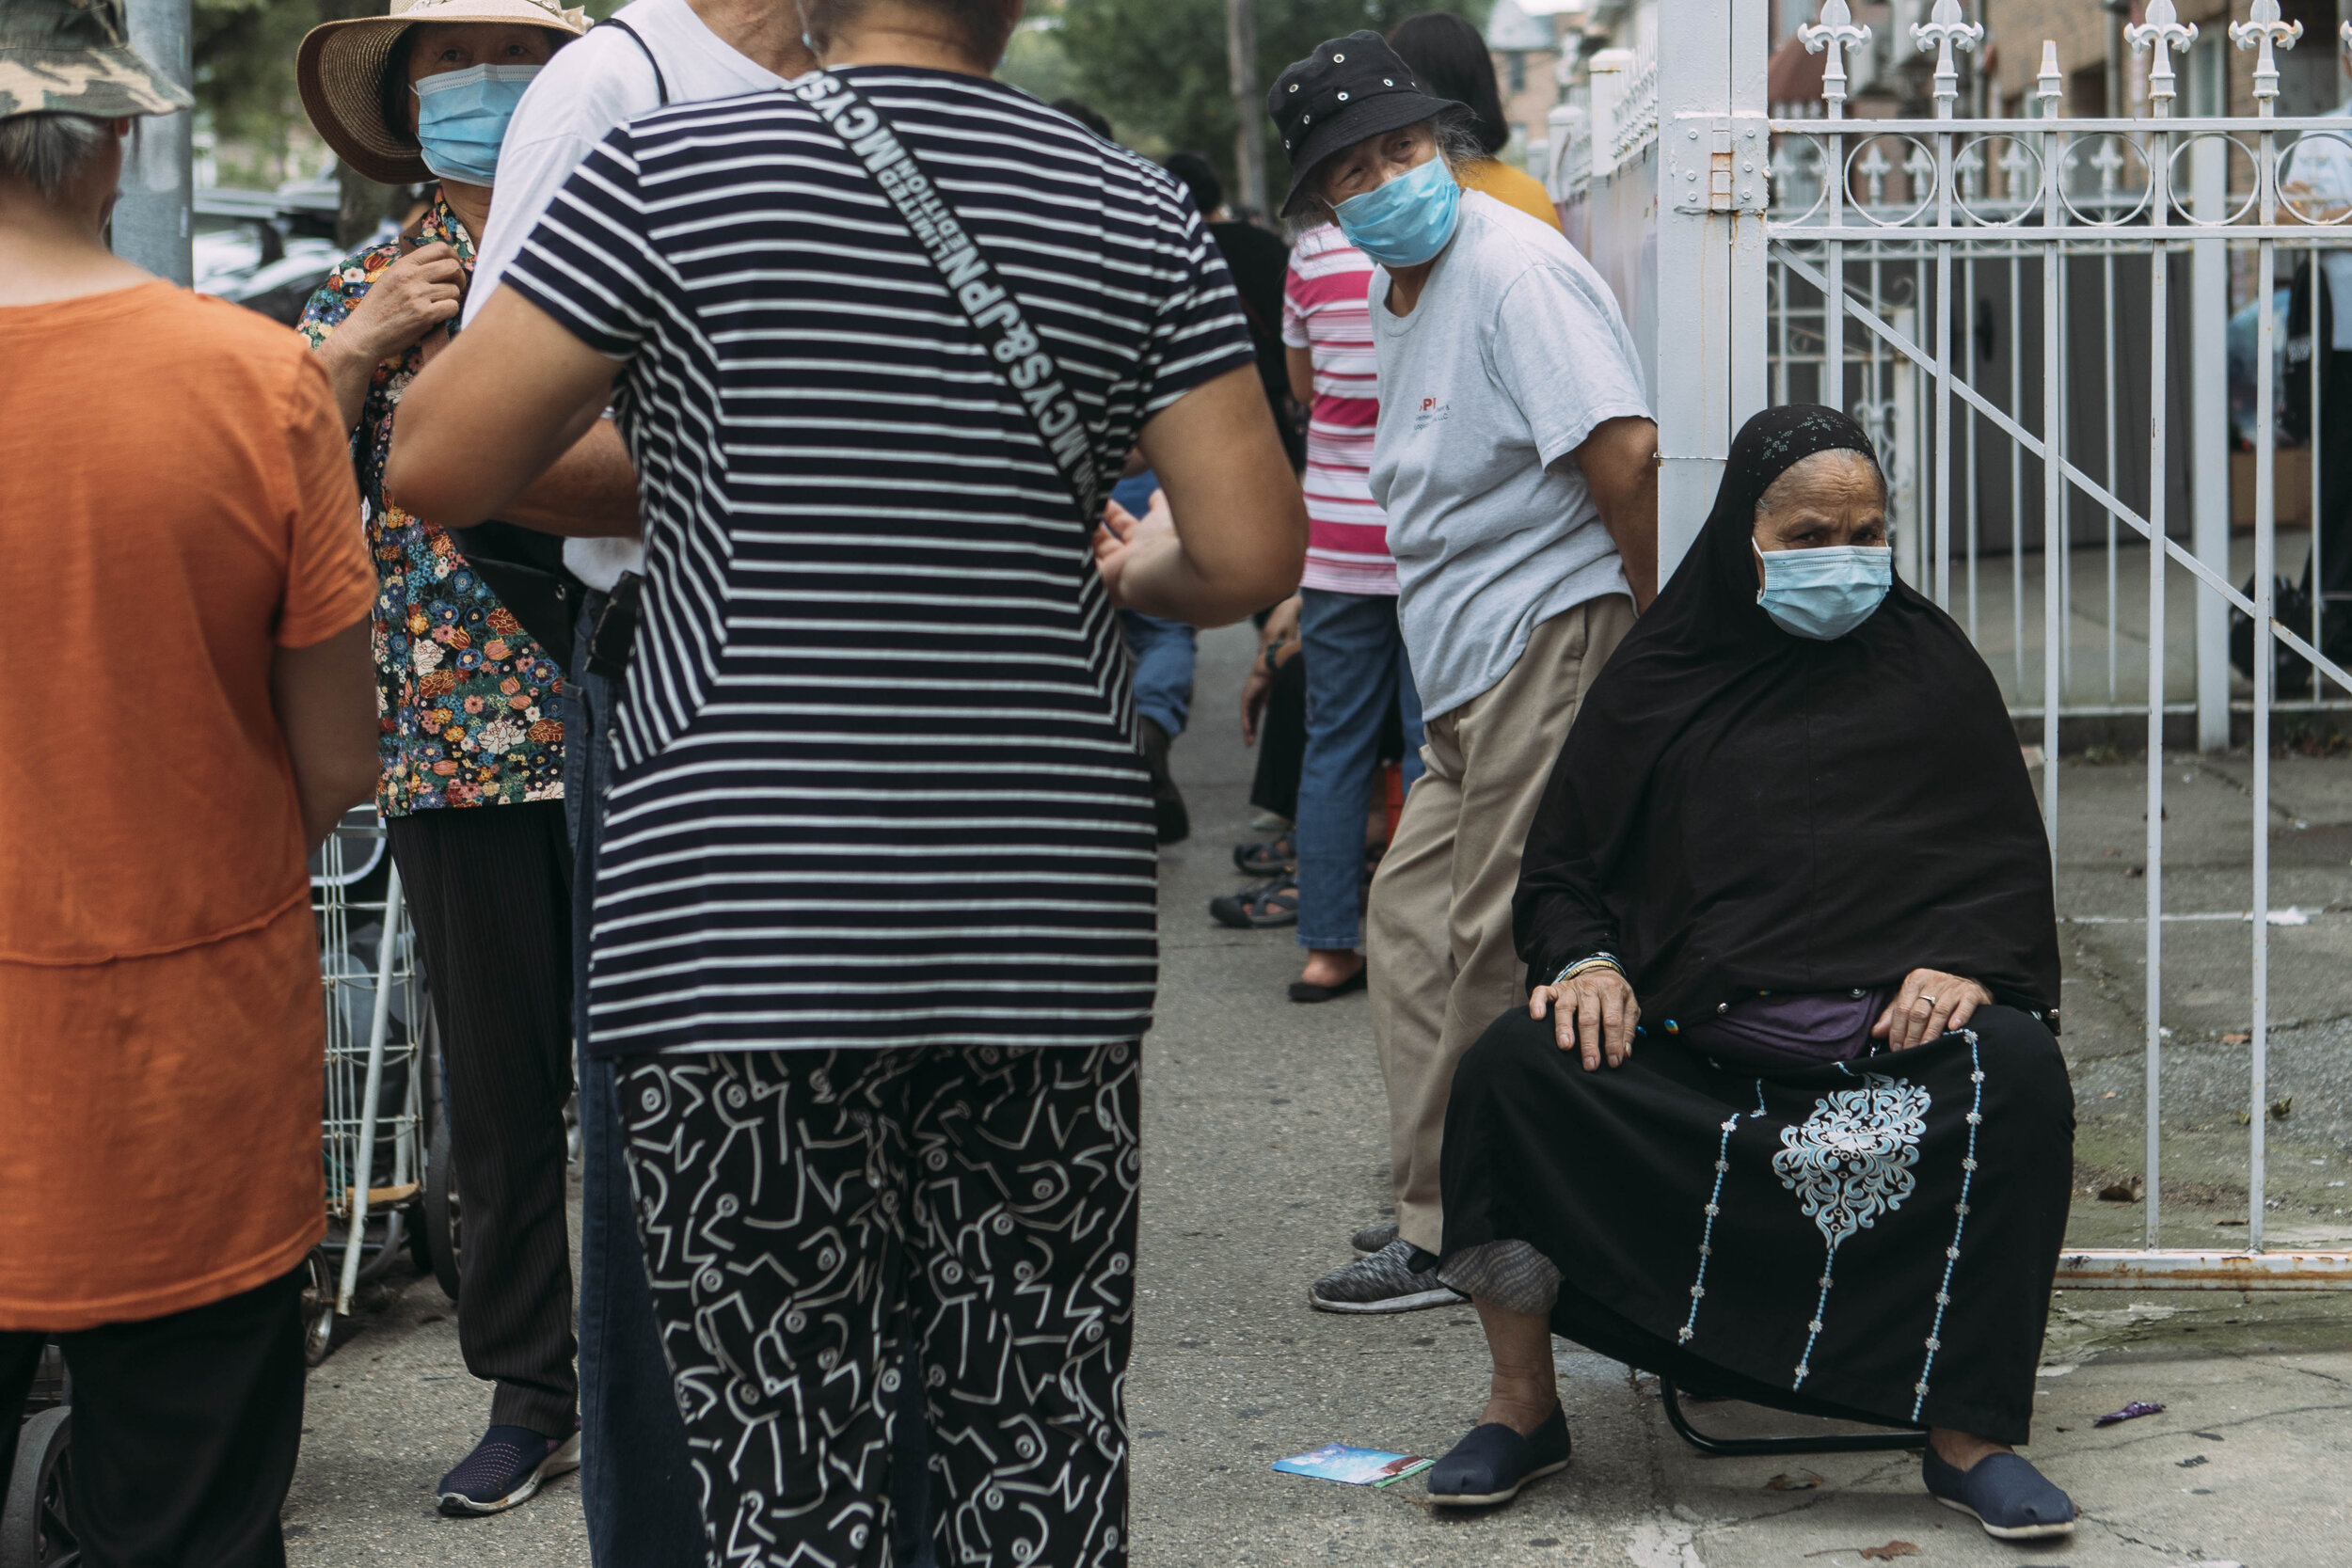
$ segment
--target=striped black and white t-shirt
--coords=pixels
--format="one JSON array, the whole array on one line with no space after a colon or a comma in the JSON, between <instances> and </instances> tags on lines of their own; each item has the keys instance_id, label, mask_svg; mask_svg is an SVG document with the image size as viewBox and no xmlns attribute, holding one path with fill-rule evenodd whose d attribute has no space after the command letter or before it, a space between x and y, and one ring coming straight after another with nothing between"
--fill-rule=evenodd
<instances>
[{"instance_id":1,"label":"striped black and white t-shirt","mask_svg":"<svg viewBox=\"0 0 2352 1568\"><path fill-rule=\"evenodd\" d=\"M507 282L595 348L626 360L617 414L639 471L647 556L644 617L617 719L616 771L596 879L590 1035L596 1055L674 1050L1105 1043L1135 1038L1148 1026L1155 968L1155 833L1132 721L1124 649L1067 484L935 270L864 168L809 107L783 91L661 110L616 130L581 165L512 266ZM1252 364L1250 342L1221 258L1176 181L1010 87L946 72L871 66L839 72L885 114L1010 287L1075 394L1104 475L1116 476L1145 420L1208 378Z\"/></svg>"}]
</instances>

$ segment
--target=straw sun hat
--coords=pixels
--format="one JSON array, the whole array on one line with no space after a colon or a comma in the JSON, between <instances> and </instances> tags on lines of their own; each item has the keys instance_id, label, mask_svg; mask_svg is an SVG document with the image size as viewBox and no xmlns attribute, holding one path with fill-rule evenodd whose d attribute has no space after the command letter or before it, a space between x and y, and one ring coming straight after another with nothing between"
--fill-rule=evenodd
<instances>
[{"instance_id":1,"label":"straw sun hat","mask_svg":"<svg viewBox=\"0 0 2352 1568\"><path fill-rule=\"evenodd\" d=\"M384 76L400 36L418 24L524 24L577 38L591 24L584 9L562 8L551 0L391 0L390 14L325 23L305 35L296 56L297 83L306 113L315 128L341 157L364 177L389 185L417 182L432 179L412 135L387 125Z\"/></svg>"}]
</instances>

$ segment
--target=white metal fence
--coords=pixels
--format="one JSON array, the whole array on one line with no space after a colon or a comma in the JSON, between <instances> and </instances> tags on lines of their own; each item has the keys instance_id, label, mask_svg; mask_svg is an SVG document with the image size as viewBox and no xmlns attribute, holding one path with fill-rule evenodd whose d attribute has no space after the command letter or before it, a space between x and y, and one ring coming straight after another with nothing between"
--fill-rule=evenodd
<instances>
[{"instance_id":1,"label":"white metal fence","mask_svg":"<svg viewBox=\"0 0 2352 1568\"><path fill-rule=\"evenodd\" d=\"M2251 1117L2249 1245L2244 1253L2160 1249L2164 745L2249 744L2253 766L2250 1104L2266 1105L2269 762L2275 713L2352 705L2352 677L2323 656L2321 354L2310 351L2288 387L2274 296L2299 259L2352 244L2352 118L2275 116L2278 50L2352 41L2305 39L2265 0L2228 31L2251 66L2255 118L2175 117L2175 59L2195 39L2168 0L2150 0L2129 41L2148 56L2148 118L2058 119L2063 78L2055 44L2043 44L2034 117L1959 119L1956 55L1981 40L1957 0L1937 0L1911 40L1934 60L1933 119L1846 119L1844 55L1868 39L1843 0L1828 0L1799 37L1825 58L1822 103L1773 112L1764 100L1770 0L1677 0L1673 40L1653 63L1625 50L1595 57L1588 103L1555 117L1548 155L1570 231L1617 289L1645 350L1661 423L1661 554L1670 569L1708 509L1733 431L1768 403L1838 404L1874 431L1894 489L1889 519L1903 572L1958 618L2008 687L2011 709L2056 759L2064 721L2143 721L2147 754L2146 1195L2144 1249L2069 1255L2063 1275L2074 1285L2335 1288L2352 1285L2352 1255L2265 1249L2265 1117ZM2250 439L2247 535L2231 536L2228 278L2233 263L2253 275L2251 396L2235 414ZM2286 511L2308 526L2280 526L2281 405L2311 445ZM2313 589L2308 618L2277 616L2281 543ZM2232 676L2231 613L2249 618L2249 675ZM2302 331L2316 347L2324 269L2310 265ZM2061 768L2042 768L2043 807L2057 853Z\"/></svg>"}]
</instances>

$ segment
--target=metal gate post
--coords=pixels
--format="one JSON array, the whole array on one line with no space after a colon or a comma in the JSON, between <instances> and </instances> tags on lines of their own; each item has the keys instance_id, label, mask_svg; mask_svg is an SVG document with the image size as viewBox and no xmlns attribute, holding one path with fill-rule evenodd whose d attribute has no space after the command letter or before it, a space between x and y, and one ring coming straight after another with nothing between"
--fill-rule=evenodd
<instances>
[{"instance_id":1,"label":"metal gate post","mask_svg":"<svg viewBox=\"0 0 2352 1568\"><path fill-rule=\"evenodd\" d=\"M2051 236L2042 247L2041 287L2042 386L2041 397L2044 448L2042 464L2043 498L2042 803L2055 876L2058 856L2060 704L2065 626L2063 593L2065 559L2072 543L2061 504L2064 410L2061 390L2061 307L2062 250L2056 234L2060 226L2059 182L2063 175L2058 137L2054 129L2063 85L2054 41L2045 40L2036 91L2044 130L2039 138L2043 225Z\"/></svg>"},{"instance_id":2,"label":"metal gate post","mask_svg":"<svg viewBox=\"0 0 2352 1568\"><path fill-rule=\"evenodd\" d=\"M1657 265L1657 386L1650 390L1659 426L1659 578L1661 586L1693 541L1718 485L1728 441L1729 341L1728 258L1710 263L1722 249L1706 210L1708 117L1728 107L1729 60L1724 40L1734 0L1686 0L1690 13L1672 42L1662 39L1657 62L1660 137Z\"/></svg>"},{"instance_id":3,"label":"metal gate post","mask_svg":"<svg viewBox=\"0 0 2352 1568\"><path fill-rule=\"evenodd\" d=\"M192 112L138 117L127 147L119 197L111 217L113 249L124 259L183 288L192 285ZM146 60L184 87L192 86L190 0L127 0L126 24L132 47Z\"/></svg>"},{"instance_id":4,"label":"metal gate post","mask_svg":"<svg viewBox=\"0 0 2352 1568\"><path fill-rule=\"evenodd\" d=\"M1771 0L1735 0L1728 31L1728 83L1732 133L1733 192L1730 214L1714 220L1727 226L1730 255L1730 399L1724 445L1745 421L1770 405L1769 252L1765 228L1770 205L1769 75ZM1712 486L1698 516L1712 507Z\"/></svg>"},{"instance_id":5,"label":"metal gate post","mask_svg":"<svg viewBox=\"0 0 2352 1568\"><path fill-rule=\"evenodd\" d=\"M2229 579L2230 474L2227 351L2229 242L2217 232L2191 242L2190 397L2192 422L2192 549L2200 561ZM2229 606L2217 594L2195 593L2197 746L2205 752L2228 749L2230 731ZM2226 214L2226 144L2213 135L2200 138L2190 148L2191 210L2200 223L2218 225ZM2224 114L2226 105L2207 112Z\"/></svg>"},{"instance_id":6,"label":"metal gate post","mask_svg":"<svg viewBox=\"0 0 2352 1568\"><path fill-rule=\"evenodd\" d=\"M2163 997L2162 956L2166 599L2167 378L2169 188L2171 139L2165 130L2176 91L2172 56L2192 47L2198 29L2179 23L2172 0L2149 0L2144 23L2123 29L2132 50L2152 55L2147 81L2151 116L2157 125L2143 151L2150 181L2149 219L2154 242L2151 248L2151 353L2148 626L2147 801L2144 830L2146 934L2144 993L2145 1108L2144 1148L2144 1245L2153 1250L2160 1245L2161 1071Z\"/></svg>"},{"instance_id":7,"label":"metal gate post","mask_svg":"<svg viewBox=\"0 0 2352 1568\"><path fill-rule=\"evenodd\" d=\"M1659 59L1658 381L1651 393L1660 429L1659 569L1661 584L1690 546L1711 505L1736 424L1766 404L1768 358L1768 263L1763 223L1769 201L1766 72L1769 0L1680 0L1673 41L1661 41Z\"/></svg>"},{"instance_id":8,"label":"metal gate post","mask_svg":"<svg viewBox=\"0 0 2352 1568\"><path fill-rule=\"evenodd\" d=\"M1934 555L1929 584L1936 605L1948 610L1950 604L1951 504L1950 483L1951 414L1951 243L1946 238L1936 243L1933 347L1932 510L1927 532ZM1973 51L1983 39L1984 26L1965 22L1958 0L1937 0L1929 23L1913 24L1911 32L1918 49L1937 51L1932 90L1937 120L1943 122L1952 119L1958 85L1954 50ZM1952 135L1947 130L1937 134L1934 153L1938 228L1948 228L1954 221L1952 193L1954 164Z\"/></svg>"}]
</instances>

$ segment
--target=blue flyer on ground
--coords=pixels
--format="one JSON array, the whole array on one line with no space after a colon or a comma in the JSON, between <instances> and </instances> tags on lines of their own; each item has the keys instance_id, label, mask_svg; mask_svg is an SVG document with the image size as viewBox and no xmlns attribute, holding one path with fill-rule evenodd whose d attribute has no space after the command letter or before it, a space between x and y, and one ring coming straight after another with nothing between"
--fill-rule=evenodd
<instances>
[{"instance_id":1,"label":"blue flyer on ground","mask_svg":"<svg viewBox=\"0 0 2352 1568\"><path fill-rule=\"evenodd\" d=\"M1274 1462L1273 1470L1331 1480L1350 1484L1384 1486L1432 1466L1435 1461L1418 1456L1331 1444L1312 1451Z\"/></svg>"}]
</instances>

